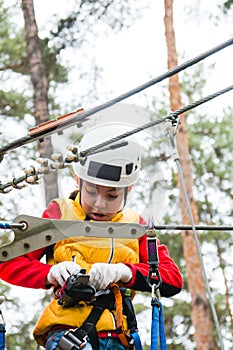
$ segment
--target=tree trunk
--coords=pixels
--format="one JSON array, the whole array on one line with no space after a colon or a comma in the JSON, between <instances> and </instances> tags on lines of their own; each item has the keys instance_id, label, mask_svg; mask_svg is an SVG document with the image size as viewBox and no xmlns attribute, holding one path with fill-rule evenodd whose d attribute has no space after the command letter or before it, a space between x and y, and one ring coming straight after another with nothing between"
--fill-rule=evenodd
<instances>
[{"instance_id":1,"label":"tree trunk","mask_svg":"<svg viewBox=\"0 0 233 350\"><path fill-rule=\"evenodd\" d=\"M224 260L222 256L222 252L220 240L216 239L215 242L217 249L217 255L219 259L220 266L222 273L224 282L225 290L225 298L226 310L228 311L228 315L230 320L231 329L232 335L233 333L233 315L231 309L230 296L231 294L230 289L228 285L227 273L226 271L225 264Z\"/></svg>"},{"instance_id":2,"label":"tree trunk","mask_svg":"<svg viewBox=\"0 0 233 350\"><path fill-rule=\"evenodd\" d=\"M191 295L191 317L195 332L194 336L197 350L214 349L214 344L212 332L212 324L209 305L207 298L202 270L192 231L183 231L182 235L184 256L186 264L188 283L188 288ZM189 152L189 143L186 124L185 115L182 115L178 133L177 134L177 146L187 191L191 202L190 204L195 224L199 222L197 205L193 197L192 190L192 167ZM173 0L164 0L165 8L165 15L164 19L168 56L168 70L178 65L175 38L175 34L173 26ZM181 88L177 74L169 78L170 105L173 112L182 106L181 99ZM182 217L183 224L190 224L190 219L188 214L183 191L182 190L180 181L178 179L178 184L180 192L180 202Z\"/></svg>"},{"instance_id":3,"label":"tree trunk","mask_svg":"<svg viewBox=\"0 0 233 350\"><path fill-rule=\"evenodd\" d=\"M36 23L33 0L22 0L22 8L24 16L26 41L27 45L27 51L29 67L29 71L34 91L34 106L36 125L40 124L49 120L48 101L48 81L42 60L42 55L38 33L37 23ZM57 176L56 172L54 172L44 176L45 197L46 205L47 205L51 199L58 196L57 180ZM38 148L40 157L50 158L51 154L53 153L53 149L51 141L51 138L47 138L42 142L38 142Z\"/></svg>"}]
</instances>

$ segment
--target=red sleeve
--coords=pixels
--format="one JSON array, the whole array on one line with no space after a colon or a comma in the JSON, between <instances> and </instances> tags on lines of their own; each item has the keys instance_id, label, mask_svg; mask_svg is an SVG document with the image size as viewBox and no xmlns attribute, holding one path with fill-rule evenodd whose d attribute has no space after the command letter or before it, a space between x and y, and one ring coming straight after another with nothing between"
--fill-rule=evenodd
<instances>
[{"instance_id":1,"label":"red sleeve","mask_svg":"<svg viewBox=\"0 0 233 350\"><path fill-rule=\"evenodd\" d=\"M48 218L59 219L61 218L61 212L59 206L56 202L52 201L47 208L43 213L42 217L44 218Z\"/></svg>"},{"instance_id":2,"label":"red sleeve","mask_svg":"<svg viewBox=\"0 0 233 350\"><path fill-rule=\"evenodd\" d=\"M14 285L31 288L42 288L46 289L45 283L47 275L49 271L51 266L43 263L39 261L43 254L44 248L38 250L16 258L0 264L0 278L9 283Z\"/></svg>"},{"instance_id":3,"label":"red sleeve","mask_svg":"<svg viewBox=\"0 0 233 350\"><path fill-rule=\"evenodd\" d=\"M158 247L159 267L159 271L162 281L162 283L159 289L162 296L169 297L176 294L180 292L180 291L183 286L183 280L180 272L178 267L170 256L168 250L166 246L160 244L159 240L157 240ZM126 264L132 269L133 277L127 287L137 290L144 291L150 291L147 280L149 271L146 236L144 236L139 238L139 254L140 262L137 264ZM140 221L140 224L144 224L144 222Z\"/></svg>"},{"instance_id":4,"label":"red sleeve","mask_svg":"<svg viewBox=\"0 0 233 350\"><path fill-rule=\"evenodd\" d=\"M47 275L52 265L45 264L39 261L44 253L45 248L42 248L22 256L21 256L0 264L0 278L5 281L11 284L31 288L41 288L46 289L45 283ZM57 203L52 202L43 214L43 217L48 218L60 218L59 215L60 210Z\"/></svg>"}]
</instances>

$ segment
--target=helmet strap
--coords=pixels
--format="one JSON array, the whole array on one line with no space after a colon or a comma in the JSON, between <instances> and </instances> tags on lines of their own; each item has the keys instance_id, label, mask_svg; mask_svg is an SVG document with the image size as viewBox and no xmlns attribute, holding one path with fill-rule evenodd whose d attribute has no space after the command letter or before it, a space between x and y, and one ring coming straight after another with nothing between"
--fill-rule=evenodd
<instances>
[{"instance_id":1,"label":"helmet strap","mask_svg":"<svg viewBox=\"0 0 233 350\"><path fill-rule=\"evenodd\" d=\"M126 205L128 193L128 187L125 187L124 190L124 202L122 210Z\"/></svg>"},{"instance_id":2,"label":"helmet strap","mask_svg":"<svg viewBox=\"0 0 233 350\"><path fill-rule=\"evenodd\" d=\"M81 192L83 184L83 182L81 178L79 178L79 189L78 187L79 193L79 203L81 206Z\"/></svg>"}]
</instances>

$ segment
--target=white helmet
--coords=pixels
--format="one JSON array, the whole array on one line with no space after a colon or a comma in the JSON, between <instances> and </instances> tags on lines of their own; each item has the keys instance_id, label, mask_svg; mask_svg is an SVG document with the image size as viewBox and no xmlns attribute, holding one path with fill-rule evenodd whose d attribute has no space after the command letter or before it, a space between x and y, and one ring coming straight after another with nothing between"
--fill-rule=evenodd
<instances>
[{"instance_id":1,"label":"white helmet","mask_svg":"<svg viewBox=\"0 0 233 350\"><path fill-rule=\"evenodd\" d=\"M126 141L127 143L114 149L109 149L92 154L87 156L84 161L73 164L74 171L78 176L80 178L91 183L104 186L117 187L127 187L137 181L140 173L140 144L131 136L112 143L110 146L116 145ZM78 147L79 153L129 131L129 128L124 125L120 125L115 123L109 124L102 124L88 130L84 135Z\"/></svg>"}]
</instances>

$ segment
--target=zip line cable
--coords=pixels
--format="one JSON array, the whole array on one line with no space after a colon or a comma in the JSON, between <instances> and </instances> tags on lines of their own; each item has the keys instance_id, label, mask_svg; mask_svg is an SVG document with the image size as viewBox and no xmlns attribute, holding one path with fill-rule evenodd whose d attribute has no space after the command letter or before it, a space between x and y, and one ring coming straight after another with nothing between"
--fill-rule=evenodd
<instances>
[{"instance_id":1,"label":"zip line cable","mask_svg":"<svg viewBox=\"0 0 233 350\"><path fill-rule=\"evenodd\" d=\"M28 135L21 138L15 140L0 148L0 162L4 156L7 152L31 142L41 139L54 133L59 132L69 127L77 124L80 125L82 121L84 121L90 116L124 100L170 77L195 64L212 55L233 44L233 38L232 38L199 55L194 58L189 60L184 63L173 68L161 75L121 95L95 107L87 111L82 112L78 111L72 112L67 115L61 116L61 122L58 124L58 119L53 121L48 122L48 127L43 131L41 131L40 125L33 129L33 133L30 134L30 130ZM62 117L67 117L70 116L63 121L62 121ZM49 128L49 124L51 125Z\"/></svg>"},{"instance_id":2,"label":"zip line cable","mask_svg":"<svg viewBox=\"0 0 233 350\"><path fill-rule=\"evenodd\" d=\"M153 225L152 229L157 230L174 230L183 231L181 230L190 231L194 228L190 225L180 225L176 224L178 225ZM228 226L208 225L195 225L195 229L201 231L231 231L233 230L233 226ZM26 228L25 223L10 222L4 221L0 221L0 229L12 229L16 228L24 230Z\"/></svg>"},{"instance_id":3,"label":"zip line cable","mask_svg":"<svg viewBox=\"0 0 233 350\"><path fill-rule=\"evenodd\" d=\"M195 225L195 229L197 230L204 231L202 230L215 231L231 231L233 230L233 226L227 226L209 225ZM157 230L182 230L189 231L193 230L193 227L190 225L154 225L154 229Z\"/></svg>"},{"instance_id":4,"label":"zip line cable","mask_svg":"<svg viewBox=\"0 0 233 350\"><path fill-rule=\"evenodd\" d=\"M99 144L90 148L85 150L78 153L78 147L74 147L73 156L74 156L74 160L65 159L65 163L61 163L57 168L54 162L50 167L46 166L46 170L44 173L35 169L35 167L31 167L31 169L25 170L26 174L17 178L13 178L13 179L4 184L0 182L0 193L7 193L10 191L7 188L11 187L20 189L26 186L19 186L20 183L25 181L30 184L37 184L40 176L56 169L61 169L69 165L72 161L76 161L84 160L86 156L96 153L98 153L106 150L106 146L108 146L110 150L118 147L122 147L127 143L123 142L117 144L115 143L125 138L133 135L139 132L156 125L169 121L173 123L177 123L177 118L183 113L195 108L200 105L209 101L233 89L233 85L225 88L203 98L199 100L182 107L175 111L170 112L167 116L160 118L131 130Z\"/></svg>"},{"instance_id":5,"label":"zip line cable","mask_svg":"<svg viewBox=\"0 0 233 350\"><path fill-rule=\"evenodd\" d=\"M174 160L177 167L178 172L185 200L185 204L186 204L191 224L197 250L199 259L201 265L205 286L208 296L213 318L218 336L219 342L222 350L224 350L224 345L222 336L215 307L210 288L206 272L202 254L199 242L195 224L191 208L190 201L187 191L185 183L184 177L181 166L179 154L176 146L174 134L173 130L171 128L172 123L170 125L170 129L168 133L172 151L172 155Z\"/></svg>"},{"instance_id":6,"label":"zip line cable","mask_svg":"<svg viewBox=\"0 0 233 350\"><path fill-rule=\"evenodd\" d=\"M91 154L102 151L102 148L112 143L119 141L124 138L131 136L134 134L144 130L151 127L170 120L172 119L175 123L177 117L183 113L195 108L200 105L209 101L223 94L232 90L233 90L233 85L232 85L225 88L203 98L197 101L195 101L185 106L184 106L162 118L156 119L156 120L143 125L130 131L124 133L104 142L90 148L81 152L80 153L80 157L84 157Z\"/></svg>"}]
</instances>

